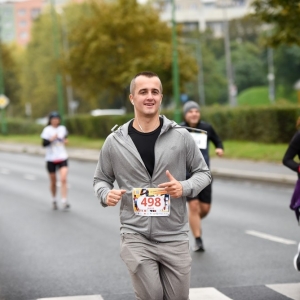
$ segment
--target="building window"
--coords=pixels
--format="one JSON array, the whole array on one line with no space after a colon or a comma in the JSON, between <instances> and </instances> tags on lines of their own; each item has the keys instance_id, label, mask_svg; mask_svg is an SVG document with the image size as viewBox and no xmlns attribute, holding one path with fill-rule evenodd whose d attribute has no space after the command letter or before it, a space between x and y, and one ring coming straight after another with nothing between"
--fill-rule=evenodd
<instances>
[{"instance_id":1,"label":"building window","mask_svg":"<svg viewBox=\"0 0 300 300\"><path fill-rule=\"evenodd\" d=\"M197 3L193 3L191 4L190 5L190 9L193 10L198 10L199 8Z\"/></svg>"},{"instance_id":2,"label":"building window","mask_svg":"<svg viewBox=\"0 0 300 300\"><path fill-rule=\"evenodd\" d=\"M18 11L18 15L21 16L25 16L26 12L26 9L19 9Z\"/></svg>"},{"instance_id":3,"label":"building window","mask_svg":"<svg viewBox=\"0 0 300 300\"><path fill-rule=\"evenodd\" d=\"M12 23L9 22L5 22L3 26L4 28L8 28L12 27Z\"/></svg>"},{"instance_id":4,"label":"building window","mask_svg":"<svg viewBox=\"0 0 300 300\"><path fill-rule=\"evenodd\" d=\"M20 34L20 38L23 40L27 39L28 35L27 32L21 32Z\"/></svg>"},{"instance_id":5,"label":"building window","mask_svg":"<svg viewBox=\"0 0 300 300\"><path fill-rule=\"evenodd\" d=\"M246 5L245 1L246 2L245 0L234 0L233 3L233 5L237 7L241 6L245 6Z\"/></svg>"},{"instance_id":6,"label":"building window","mask_svg":"<svg viewBox=\"0 0 300 300\"><path fill-rule=\"evenodd\" d=\"M183 31L185 32L198 31L199 27L198 22L186 22L184 23L183 24Z\"/></svg>"},{"instance_id":7,"label":"building window","mask_svg":"<svg viewBox=\"0 0 300 300\"><path fill-rule=\"evenodd\" d=\"M41 9L39 8L34 8L32 9L31 10L31 17L32 19L36 19L39 15L41 11Z\"/></svg>"},{"instance_id":8,"label":"building window","mask_svg":"<svg viewBox=\"0 0 300 300\"><path fill-rule=\"evenodd\" d=\"M26 27L27 23L26 20L22 20L19 22L19 26L22 27Z\"/></svg>"}]
</instances>

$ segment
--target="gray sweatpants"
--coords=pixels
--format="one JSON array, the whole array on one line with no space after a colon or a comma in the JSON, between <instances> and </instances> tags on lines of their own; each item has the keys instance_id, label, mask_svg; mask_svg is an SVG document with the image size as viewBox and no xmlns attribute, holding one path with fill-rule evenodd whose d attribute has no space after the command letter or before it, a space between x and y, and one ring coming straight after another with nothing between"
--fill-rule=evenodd
<instances>
[{"instance_id":1,"label":"gray sweatpants","mask_svg":"<svg viewBox=\"0 0 300 300\"><path fill-rule=\"evenodd\" d=\"M188 241L180 241L161 243L150 241L140 234L133 234L130 233L121 235L121 250L120 255L127 266L132 280L133 286L137 300L188 300L189 296L191 261Z\"/></svg>"}]
</instances>

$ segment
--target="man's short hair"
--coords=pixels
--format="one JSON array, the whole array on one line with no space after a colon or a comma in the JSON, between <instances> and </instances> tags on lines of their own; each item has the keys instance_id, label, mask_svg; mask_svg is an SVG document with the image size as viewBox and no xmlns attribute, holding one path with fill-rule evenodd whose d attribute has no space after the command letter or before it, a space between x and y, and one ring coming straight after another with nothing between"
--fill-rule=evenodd
<instances>
[{"instance_id":1,"label":"man's short hair","mask_svg":"<svg viewBox=\"0 0 300 300\"><path fill-rule=\"evenodd\" d=\"M155 73L150 71L143 71L135 75L133 79L131 80L130 87L130 94L133 94L135 89L135 79L140 76L144 76L149 78L156 77L160 80L159 76ZM162 84L160 84L161 94L163 91Z\"/></svg>"}]
</instances>

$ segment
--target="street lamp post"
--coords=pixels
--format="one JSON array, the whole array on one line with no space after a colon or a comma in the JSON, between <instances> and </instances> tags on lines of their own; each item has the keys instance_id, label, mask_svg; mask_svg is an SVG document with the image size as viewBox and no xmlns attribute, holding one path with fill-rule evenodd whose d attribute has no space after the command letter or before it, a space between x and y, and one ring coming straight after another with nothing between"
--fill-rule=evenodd
<instances>
[{"instance_id":1,"label":"street lamp post","mask_svg":"<svg viewBox=\"0 0 300 300\"><path fill-rule=\"evenodd\" d=\"M202 57L201 46L200 41L196 40L196 47L197 53L198 71L198 89L200 101L201 105L205 106L205 99L204 80L204 74Z\"/></svg>"},{"instance_id":2,"label":"street lamp post","mask_svg":"<svg viewBox=\"0 0 300 300\"><path fill-rule=\"evenodd\" d=\"M180 123L181 119L181 115L179 105L180 105L179 98L179 72L178 59L177 38L176 30L175 13L175 0L171 0L172 8L172 68L173 88L173 95L175 102L174 120L178 123Z\"/></svg>"},{"instance_id":3,"label":"street lamp post","mask_svg":"<svg viewBox=\"0 0 300 300\"><path fill-rule=\"evenodd\" d=\"M195 45L196 49L196 57L198 66L198 70L197 83L198 89L199 101L201 105L205 106L205 96L204 79L203 62L202 58L201 45L201 41L197 39L184 39L187 43Z\"/></svg>"},{"instance_id":4,"label":"street lamp post","mask_svg":"<svg viewBox=\"0 0 300 300\"><path fill-rule=\"evenodd\" d=\"M56 11L60 14L62 22L62 26L63 44L64 51L67 62L68 64L70 60L69 50L68 31L68 29L65 12L63 8L60 8L60 9ZM72 83L72 78L70 74L66 74L65 76L66 86L66 92L68 108L68 115L74 115L74 103L75 105L74 99Z\"/></svg>"},{"instance_id":5,"label":"street lamp post","mask_svg":"<svg viewBox=\"0 0 300 300\"><path fill-rule=\"evenodd\" d=\"M236 106L236 102L235 87L233 78L232 65L231 57L230 44L229 32L228 25L228 21L226 7L225 8L226 4L227 3L223 4L223 9L224 23L223 21L224 27L224 41L225 49L226 69L227 73L228 89L228 97L230 106Z\"/></svg>"},{"instance_id":6,"label":"street lamp post","mask_svg":"<svg viewBox=\"0 0 300 300\"><path fill-rule=\"evenodd\" d=\"M51 0L51 7L52 21L53 35L53 39L54 53L57 61L60 57L60 51L58 35L59 30L58 32L57 16L55 10L55 0ZM56 81L58 100L58 106L59 112L61 116L62 124L64 124L64 100L63 91L62 78L61 74L57 71L56 77Z\"/></svg>"},{"instance_id":7,"label":"street lamp post","mask_svg":"<svg viewBox=\"0 0 300 300\"><path fill-rule=\"evenodd\" d=\"M5 91L4 80L4 75L2 57L2 50L1 27L1 22L0 24L0 96L4 95ZM2 134L7 134L7 130L5 112L5 108L4 106L1 110L1 128Z\"/></svg>"},{"instance_id":8,"label":"street lamp post","mask_svg":"<svg viewBox=\"0 0 300 300\"><path fill-rule=\"evenodd\" d=\"M273 53L273 49L269 47L268 50L268 72L269 90L269 99L271 103L274 103L275 99L275 83L274 66Z\"/></svg>"}]
</instances>

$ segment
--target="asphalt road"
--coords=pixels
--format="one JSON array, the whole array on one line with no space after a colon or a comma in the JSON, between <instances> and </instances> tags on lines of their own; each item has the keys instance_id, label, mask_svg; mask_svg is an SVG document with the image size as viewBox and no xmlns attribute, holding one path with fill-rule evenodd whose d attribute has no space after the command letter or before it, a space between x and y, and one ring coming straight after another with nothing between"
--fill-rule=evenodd
<instances>
[{"instance_id":1,"label":"asphalt road","mask_svg":"<svg viewBox=\"0 0 300 300\"><path fill-rule=\"evenodd\" d=\"M89 162L70 161L69 186L70 211L52 211L48 177L42 157L23 154L11 154L0 152L0 300L30 300L42 298L83 295L100 295L106 300L130 300L134 297L126 267L119 256L119 223L118 208L102 208L93 193L92 185L95 163ZM299 229L293 214L288 207L292 187L277 185L270 185L241 181L215 180L213 186L213 207L209 216L203 223L203 237L206 249L205 253L192 253L193 259L191 281L191 288L214 287L229 299L244 300L252 299L277 300L290 299L266 287L269 284L288 284L300 282L300 274L295 271L292 264L299 238Z\"/></svg>"}]
</instances>

